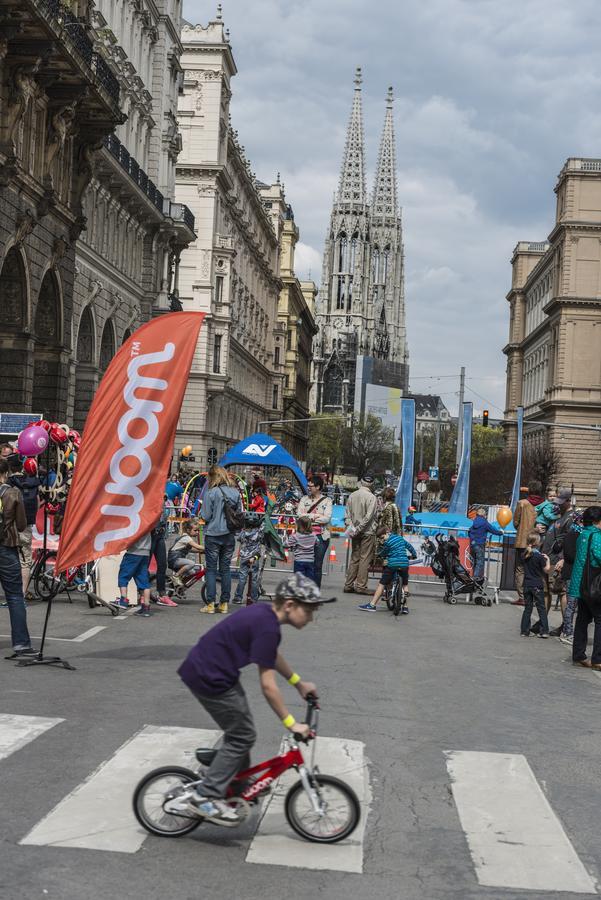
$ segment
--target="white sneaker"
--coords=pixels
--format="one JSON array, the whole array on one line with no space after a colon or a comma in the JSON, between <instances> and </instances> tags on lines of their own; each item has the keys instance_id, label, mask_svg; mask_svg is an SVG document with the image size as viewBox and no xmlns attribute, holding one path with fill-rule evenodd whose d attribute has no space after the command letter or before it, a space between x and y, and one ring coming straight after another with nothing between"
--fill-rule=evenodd
<instances>
[{"instance_id":1,"label":"white sneaker","mask_svg":"<svg viewBox=\"0 0 601 900\"><path fill-rule=\"evenodd\" d=\"M242 819L225 801L214 798L201 797L195 791L194 794L184 795L169 802L165 807L166 811L173 813L195 814L206 820L222 826L231 827L238 825Z\"/></svg>"},{"instance_id":2,"label":"white sneaker","mask_svg":"<svg viewBox=\"0 0 601 900\"><path fill-rule=\"evenodd\" d=\"M573 636L565 636L561 635L559 638L559 641L565 644L572 646L573 644Z\"/></svg>"}]
</instances>

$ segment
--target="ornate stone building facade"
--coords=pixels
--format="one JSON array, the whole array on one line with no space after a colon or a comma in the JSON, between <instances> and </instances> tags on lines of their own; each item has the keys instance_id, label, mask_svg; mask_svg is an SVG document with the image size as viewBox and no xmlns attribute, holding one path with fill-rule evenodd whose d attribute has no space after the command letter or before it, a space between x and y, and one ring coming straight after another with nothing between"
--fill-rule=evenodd
<instances>
[{"instance_id":1,"label":"ornate stone building facade","mask_svg":"<svg viewBox=\"0 0 601 900\"><path fill-rule=\"evenodd\" d=\"M525 449L549 447L557 452L563 463L557 479L566 485L574 482L576 497L582 501L594 498L601 475L601 431L572 429L564 425L600 426L601 422L601 160L570 158L565 163L555 188L557 196L556 222L547 242L519 242L515 248L512 260L512 286L507 296L510 306L510 335L503 352L507 355L507 386L505 420L515 420L517 407L523 405L525 417ZM516 429L514 425L505 424L508 449L516 449Z\"/></svg>"},{"instance_id":2,"label":"ornate stone building facade","mask_svg":"<svg viewBox=\"0 0 601 900\"><path fill-rule=\"evenodd\" d=\"M397 191L392 88L388 93L385 118L372 198L367 197L361 91L361 70L357 69L354 95L338 189L334 202L324 252L322 283L318 300L316 318L319 330L315 351L315 407L317 412L351 412L354 405L356 361L359 355L384 362L387 386L408 390L408 356L405 322L404 277L404 254Z\"/></svg>"},{"instance_id":3,"label":"ornate stone building facade","mask_svg":"<svg viewBox=\"0 0 601 900\"><path fill-rule=\"evenodd\" d=\"M94 148L121 120L118 81L91 40L85 2L71 12L53 0L3 0L0 27L0 409L8 411L35 411L62 422L66 416L70 368L76 240L85 224L84 194L91 175Z\"/></svg>"},{"instance_id":4,"label":"ornate stone building facade","mask_svg":"<svg viewBox=\"0 0 601 900\"><path fill-rule=\"evenodd\" d=\"M265 430L267 421L283 419L286 385L288 340L295 344L302 326L295 326L288 338L288 313L277 314L283 283L280 277L280 236L286 220L287 206L282 186L277 181L269 187L257 181L229 119L230 83L237 70L221 15L207 25L185 25L182 31L184 87L177 112L184 145L177 167L176 198L190 207L196 218L198 239L182 255L180 267L180 296L185 309L205 310L206 314L179 423L177 446L192 445L197 465L202 467L220 456L228 447L260 428ZM305 354L308 337L301 337ZM306 373L301 373L298 384L302 384Z\"/></svg>"},{"instance_id":5,"label":"ornate stone building facade","mask_svg":"<svg viewBox=\"0 0 601 900\"><path fill-rule=\"evenodd\" d=\"M294 272L295 248L299 238L299 230L295 222L292 207L285 202L284 192L278 180L274 186L261 188L260 192L272 218L274 229L279 235L279 273L282 285L277 310L279 330L274 348L274 369L276 373L283 372L283 386L282 423L272 425L270 433L302 464L306 464L308 441L308 424L305 420L310 417L309 403L311 387L311 369L313 340L318 331L312 311L318 288L313 282L300 282Z\"/></svg>"},{"instance_id":6,"label":"ornate stone building facade","mask_svg":"<svg viewBox=\"0 0 601 900\"><path fill-rule=\"evenodd\" d=\"M0 163L2 170L0 273L0 408L9 411L31 411L81 428L98 381L121 342L138 324L177 301L175 279L177 252L194 237L190 211L173 202L175 160L180 147L175 118L179 72L179 2L167 0L159 9L149 0L100 0L95 8L83 1L68 8L55 0L23 0L2 21L6 40L3 46ZM3 11L12 5L3 0Z\"/></svg>"}]
</instances>

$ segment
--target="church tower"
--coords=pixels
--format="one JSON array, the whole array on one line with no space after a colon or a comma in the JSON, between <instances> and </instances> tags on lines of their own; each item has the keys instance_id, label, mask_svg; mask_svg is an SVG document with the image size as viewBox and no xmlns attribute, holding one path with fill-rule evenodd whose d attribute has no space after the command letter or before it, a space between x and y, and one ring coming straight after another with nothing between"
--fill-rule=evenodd
<instances>
[{"instance_id":1,"label":"church tower","mask_svg":"<svg viewBox=\"0 0 601 900\"><path fill-rule=\"evenodd\" d=\"M316 313L319 334L314 346L315 406L317 412L340 412L346 414L354 410L363 411L365 398L364 381L400 388L407 391L408 373L405 329L402 227L398 211L392 100L392 88L388 94L386 113L372 202L367 199L361 89L361 69L357 68L355 79L355 88L338 188L334 201L324 249L322 283ZM356 389L362 393L355 400Z\"/></svg>"}]
</instances>

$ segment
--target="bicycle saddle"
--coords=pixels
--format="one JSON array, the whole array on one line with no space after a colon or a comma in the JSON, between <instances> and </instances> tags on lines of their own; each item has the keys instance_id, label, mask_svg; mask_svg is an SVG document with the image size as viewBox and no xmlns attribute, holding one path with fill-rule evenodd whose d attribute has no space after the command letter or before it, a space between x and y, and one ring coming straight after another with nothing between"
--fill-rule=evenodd
<instances>
[{"instance_id":1,"label":"bicycle saddle","mask_svg":"<svg viewBox=\"0 0 601 900\"><path fill-rule=\"evenodd\" d=\"M210 765L215 757L217 753L217 748L199 748L195 750L195 755L198 762L204 765Z\"/></svg>"}]
</instances>

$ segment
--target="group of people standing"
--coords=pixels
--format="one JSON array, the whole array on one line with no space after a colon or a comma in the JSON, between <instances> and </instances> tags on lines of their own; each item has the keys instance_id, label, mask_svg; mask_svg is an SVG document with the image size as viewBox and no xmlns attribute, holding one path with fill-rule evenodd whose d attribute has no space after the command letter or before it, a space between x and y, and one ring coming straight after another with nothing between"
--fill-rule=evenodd
<instances>
[{"instance_id":1,"label":"group of people standing","mask_svg":"<svg viewBox=\"0 0 601 900\"><path fill-rule=\"evenodd\" d=\"M601 506L593 505L582 511L573 506L571 489L565 488L543 500L540 484L533 482L529 485L527 497L519 502L514 515L516 559L515 584L518 597L513 603L524 606L520 631L523 636L537 635L543 639L553 635L572 647L573 664L601 670ZM558 595L562 612L562 623L550 632L548 617L553 595ZM588 627L593 621L595 626L592 656L587 658ZM536 606L538 621L531 626L532 611Z\"/></svg>"}]
</instances>

